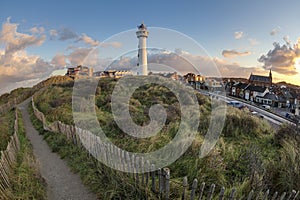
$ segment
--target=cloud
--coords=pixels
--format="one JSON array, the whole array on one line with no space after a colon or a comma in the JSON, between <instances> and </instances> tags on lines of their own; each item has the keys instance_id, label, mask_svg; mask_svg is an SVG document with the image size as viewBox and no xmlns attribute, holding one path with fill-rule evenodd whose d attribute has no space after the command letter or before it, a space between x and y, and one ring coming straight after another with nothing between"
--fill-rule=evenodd
<instances>
[{"instance_id":1,"label":"cloud","mask_svg":"<svg viewBox=\"0 0 300 200\"><path fill-rule=\"evenodd\" d=\"M237 63L229 62L223 59L217 58L212 58L207 56L199 55L195 55L188 52L178 49L173 52L159 51L152 51L148 53L148 63L150 67L149 71L176 71L180 74L185 74L189 72L198 73L207 76L235 77L248 77L252 72L258 74L264 74L265 70L261 68L257 67L242 67ZM135 68L138 62L136 57L123 57L117 60L116 60L110 64L110 69L118 69L122 70ZM155 68L151 68L155 65L152 64L159 64L159 69Z\"/></svg>"},{"instance_id":2,"label":"cloud","mask_svg":"<svg viewBox=\"0 0 300 200\"><path fill-rule=\"evenodd\" d=\"M44 35L38 36L20 33L18 32L17 31L18 24L12 23L10 23L9 17L5 23L3 23L0 38L0 43L5 44L6 48L5 49L5 55L3 56L10 56L14 53L18 51L24 50L26 48L30 46L39 46L45 42L46 36Z\"/></svg>"},{"instance_id":3,"label":"cloud","mask_svg":"<svg viewBox=\"0 0 300 200\"><path fill-rule=\"evenodd\" d=\"M70 39L74 39L78 38L78 36L75 32L68 28L62 28L58 30L57 33L53 32L54 33L53 37L56 34L58 36L58 40L65 41Z\"/></svg>"},{"instance_id":4,"label":"cloud","mask_svg":"<svg viewBox=\"0 0 300 200\"><path fill-rule=\"evenodd\" d=\"M50 39L55 39L56 38L58 34L57 30L53 29L52 29L49 31Z\"/></svg>"},{"instance_id":5,"label":"cloud","mask_svg":"<svg viewBox=\"0 0 300 200\"><path fill-rule=\"evenodd\" d=\"M276 28L272 29L272 32L271 30L270 35L274 36L275 35L279 32L281 28L278 26Z\"/></svg>"},{"instance_id":6,"label":"cloud","mask_svg":"<svg viewBox=\"0 0 300 200\"><path fill-rule=\"evenodd\" d=\"M84 42L85 45L93 47L100 46L105 48L107 47L120 48L122 46L120 42L101 42L90 37L85 34L81 34L83 35L79 37L75 42L80 42L80 41Z\"/></svg>"},{"instance_id":7,"label":"cloud","mask_svg":"<svg viewBox=\"0 0 300 200\"><path fill-rule=\"evenodd\" d=\"M297 42L297 43L293 45L293 48L290 44L290 40L287 38L285 38L287 43L281 46L279 43L273 43L274 48L267 53L268 54L262 55L259 59L258 57L258 61L264 64L263 68L267 69L271 67L273 71L275 71L281 74L288 75L294 75L298 73L295 66L296 62L296 60L300 58L300 37Z\"/></svg>"},{"instance_id":8,"label":"cloud","mask_svg":"<svg viewBox=\"0 0 300 200\"><path fill-rule=\"evenodd\" d=\"M87 45L93 46L97 46L100 45L100 42L96 40L93 39L85 34L82 34L82 36L80 36L76 42L82 41Z\"/></svg>"},{"instance_id":9,"label":"cloud","mask_svg":"<svg viewBox=\"0 0 300 200\"><path fill-rule=\"evenodd\" d=\"M66 56L62 54L56 54L53 58L51 62L51 64L58 68L64 67L66 64Z\"/></svg>"},{"instance_id":10,"label":"cloud","mask_svg":"<svg viewBox=\"0 0 300 200\"><path fill-rule=\"evenodd\" d=\"M286 43L287 45L291 45L291 41L288 35L285 35L283 38L283 39Z\"/></svg>"},{"instance_id":11,"label":"cloud","mask_svg":"<svg viewBox=\"0 0 300 200\"><path fill-rule=\"evenodd\" d=\"M235 50L223 50L222 53L223 56L227 58L230 58L240 56L246 56L251 54L252 53L248 51L240 52L239 52Z\"/></svg>"},{"instance_id":12,"label":"cloud","mask_svg":"<svg viewBox=\"0 0 300 200\"><path fill-rule=\"evenodd\" d=\"M259 43L260 42L253 38L248 38L248 40L252 46L258 45Z\"/></svg>"},{"instance_id":13,"label":"cloud","mask_svg":"<svg viewBox=\"0 0 300 200\"><path fill-rule=\"evenodd\" d=\"M86 58L87 58L89 54L93 49L94 48L83 48L81 47L76 49L67 56L68 59L73 66L82 65L88 65L86 64L88 63L84 62Z\"/></svg>"},{"instance_id":14,"label":"cloud","mask_svg":"<svg viewBox=\"0 0 300 200\"><path fill-rule=\"evenodd\" d=\"M8 81L8 82L12 81L12 77L5 77L7 78L6 80L4 76L2 80L0 78L0 85L2 86L3 84L1 83L3 79L5 81L3 85L7 87L1 87L0 90L0 95L6 93L7 93L13 90L14 89L22 87L24 88L27 87L31 87L31 86L36 84L40 82L46 78L44 77L43 77L32 79L21 81L17 81L19 80L14 81L13 84L6 85L5 83Z\"/></svg>"},{"instance_id":15,"label":"cloud","mask_svg":"<svg viewBox=\"0 0 300 200\"><path fill-rule=\"evenodd\" d=\"M43 34L45 30L41 27L35 27L31 28L31 34L27 34L18 32L18 24L10 22L10 18L2 24L2 27L0 37L0 43L4 46L0 51L0 77L1 89L0 93L6 92L17 87L27 85L18 85L18 83L24 83L30 80L39 78L44 77L51 73L56 68L48 62L36 55L30 55L26 52L26 48L34 46L39 46L43 44L46 38L47 37Z\"/></svg>"},{"instance_id":16,"label":"cloud","mask_svg":"<svg viewBox=\"0 0 300 200\"><path fill-rule=\"evenodd\" d=\"M113 42L104 42L100 43L100 46L103 47L108 47L119 48L123 45L119 42L115 42L117 41Z\"/></svg>"},{"instance_id":17,"label":"cloud","mask_svg":"<svg viewBox=\"0 0 300 200\"><path fill-rule=\"evenodd\" d=\"M30 29L30 32L33 34L43 34L45 30L43 27L34 27Z\"/></svg>"},{"instance_id":18,"label":"cloud","mask_svg":"<svg viewBox=\"0 0 300 200\"><path fill-rule=\"evenodd\" d=\"M238 31L234 33L235 40L236 39L241 39L242 38L244 33L242 31Z\"/></svg>"}]
</instances>

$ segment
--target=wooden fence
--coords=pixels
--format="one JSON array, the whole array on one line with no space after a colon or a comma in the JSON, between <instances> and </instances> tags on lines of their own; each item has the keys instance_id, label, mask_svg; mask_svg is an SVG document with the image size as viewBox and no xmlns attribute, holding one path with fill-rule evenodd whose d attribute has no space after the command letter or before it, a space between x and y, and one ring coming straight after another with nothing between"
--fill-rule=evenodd
<instances>
[{"instance_id":1,"label":"wooden fence","mask_svg":"<svg viewBox=\"0 0 300 200\"><path fill-rule=\"evenodd\" d=\"M11 110L11 109L16 107L16 105L23 101L26 97L22 96L20 96L15 98L14 99L14 100L7 102L7 103L0 106L0 114L3 114Z\"/></svg>"},{"instance_id":2,"label":"wooden fence","mask_svg":"<svg viewBox=\"0 0 300 200\"><path fill-rule=\"evenodd\" d=\"M166 168L156 170L155 166L148 161L145 161L143 157L138 157L130 156L129 153L111 144L103 144L99 142L99 138L90 132L71 125L66 125L59 121L55 121L50 124L46 121L44 114L37 109L32 98L32 105L35 116L43 123L43 128L48 131L65 134L67 139L80 147L88 147L89 153L99 160L103 159L107 163L112 166L117 166L128 171L130 176L135 180L135 183L145 187L150 187L153 192L161 199L170 199L170 185L179 184L181 189L181 199L200 200L204 198L210 200L218 198L220 200L227 199L232 200L237 199L236 194L236 190L234 189L226 193L225 188L221 187L218 191L220 191L219 194L215 194L216 189L216 185L212 184L207 192L205 189L205 183L202 183L199 189L197 179L194 179L190 189L188 185L187 177L184 177L182 183L175 183L170 178L170 170ZM247 196L247 200L250 200L257 196L262 195L263 200L271 199L273 200L277 199L282 200L295 200L300 196L299 193L294 190L289 193L285 192L279 196L278 192L275 192L271 197L269 189L264 194L251 192ZM135 173L139 170L140 173Z\"/></svg>"},{"instance_id":3,"label":"wooden fence","mask_svg":"<svg viewBox=\"0 0 300 200\"><path fill-rule=\"evenodd\" d=\"M17 111L16 109L15 116L14 129L14 133L10 138L10 140L5 151L1 151L0 168L0 199L10 199L12 198L8 198L11 196L10 191L10 178L12 171L13 167L15 164L17 160L17 154L19 150L20 146L18 135L18 118Z\"/></svg>"}]
</instances>

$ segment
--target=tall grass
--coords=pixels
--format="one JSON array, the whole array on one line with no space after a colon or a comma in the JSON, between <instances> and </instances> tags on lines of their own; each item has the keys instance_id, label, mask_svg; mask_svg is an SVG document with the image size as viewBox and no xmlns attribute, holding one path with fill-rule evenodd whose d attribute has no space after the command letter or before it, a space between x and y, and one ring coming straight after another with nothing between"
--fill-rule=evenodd
<instances>
[{"instance_id":1,"label":"tall grass","mask_svg":"<svg viewBox=\"0 0 300 200\"><path fill-rule=\"evenodd\" d=\"M34 156L32 151L32 147L26 136L21 115L18 111L19 123L19 130L18 135L20 143L20 150L17 155L17 163L14 168L11 180L12 186L12 192L15 199L39 199L41 200L46 199L46 184L44 180L41 176L39 170L39 165Z\"/></svg>"},{"instance_id":2,"label":"tall grass","mask_svg":"<svg viewBox=\"0 0 300 200\"><path fill-rule=\"evenodd\" d=\"M100 199L146 199L147 196L151 199L156 199L152 192L147 188L143 187L140 185L136 185L132 177L128 174L121 172L116 171L110 168L99 162L95 159L89 155L87 151L75 145L69 141L67 139L64 135L58 133L54 133L44 130L41 122L34 116L33 111L31 105L29 109L32 121L35 127L43 136L52 150L60 155L62 159L66 160L68 164L74 172L79 174L84 184L88 186L98 197Z\"/></svg>"},{"instance_id":3,"label":"tall grass","mask_svg":"<svg viewBox=\"0 0 300 200\"><path fill-rule=\"evenodd\" d=\"M13 134L14 130L14 110L10 110L9 112L2 114L0 114L0 150L5 150L10 139L10 136Z\"/></svg>"},{"instance_id":4,"label":"tall grass","mask_svg":"<svg viewBox=\"0 0 300 200\"><path fill-rule=\"evenodd\" d=\"M250 112L243 111L233 108L228 108L224 127L220 139L215 148L209 155L202 159L199 158L199 150L210 123L211 106L209 98L196 93L199 102L201 115L200 120L199 132L192 145L184 155L180 157L177 161L168 167L171 169L171 176L174 183L181 180L183 176L188 176L189 180L196 178L201 182L205 181L208 185L214 183L220 186L224 186L228 189L233 188L237 188L237 193L240 195L248 193L252 189L257 191L269 189L280 191L295 189L299 188L300 179L297 173L299 169L299 156L293 157L299 154L300 141L292 134L290 128L285 126L280 129L279 134L275 132L268 122L255 116L252 116ZM162 104L167 111L167 122L163 130L153 137L145 139L139 139L133 138L122 132L115 123L111 111L111 107L110 96L116 83L115 79L104 79L99 81L95 99L97 117L102 128L111 141L121 148L129 151L140 152L150 152L160 148L170 141L176 133L180 122L180 108L175 96L166 88L155 85L150 85L142 87L135 91L130 101L129 109L133 121L139 124L148 123L149 119L148 112L151 105L158 103ZM42 92L41 95L35 97L35 101L39 109L46 114L47 120L52 121L59 120L67 124L72 124L71 105L72 84L60 84L50 87ZM53 148L57 150L69 145L63 140L57 141L53 139ZM293 135L293 137L288 139L286 135ZM177 184L172 184L175 189ZM283 139L288 140L283 143ZM98 187L103 187L101 183Z\"/></svg>"}]
</instances>

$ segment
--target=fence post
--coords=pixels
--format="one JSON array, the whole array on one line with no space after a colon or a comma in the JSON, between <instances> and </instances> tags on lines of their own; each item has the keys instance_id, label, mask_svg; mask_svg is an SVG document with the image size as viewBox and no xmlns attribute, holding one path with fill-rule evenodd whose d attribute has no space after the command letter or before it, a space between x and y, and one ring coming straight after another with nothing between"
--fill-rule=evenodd
<instances>
[{"instance_id":1,"label":"fence post","mask_svg":"<svg viewBox=\"0 0 300 200\"><path fill-rule=\"evenodd\" d=\"M146 185L148 185L150 172L151 172L151 167L150 162L148 159L146 162L147 171L146 174Z\"/></svg>"},{"instance_id":2,"label":"fence post","mask_svg":"<svg viewBox=\"0 0 300 200\"><path fill-rule=\"evenodd\" d=\"M290 200L292 197L293 196L297 193L295 192L297 191L293 190L292 191L286 200Z\"/></svg>"},{"instance_id":3,"label":"fence post","mask_svg":"<svg viewBox=\"0 0 300 200\"><path fill-rule=\"evenodd\" d=\"M165 176L165 196L166 200L169 200L170 188L170 172L169 168L164 168Z\"/></svg>"},{"instance_id":4,"label":"fence post","mask_svg":"<svg viewBox=\"0 0 300 200\"><path fill-rule=\"evenodd\" d=\"M125 157L126 159L125 155L124 150L122 150L120 149L121 158L122 162L122 168L125 173L126 171L126 160Z\"/></svg>"},{"instance_id":5,"label":"fence post","mask_svg":"<svg viewBox=\"0 0 300 200\"><path fill-rule=\"evenodd\" d=\"M215 184L212 184L209 191L208 200L212 200L214 191L215 189Z\"/></svg>"},{"instance_id":6,"label":"fence post","mask_svg":"<svg viewBox=\"0 0 300 200\"><path fill-rule=\"evenodd\" d=\"M9 168L8 170L6 163L5 165L5 161L3 156L3 154L4 156L3 151L1 151L1 158L0 162L1 160L0 164L1 168L4 173L2 173L4 180L4 181L8 188L10 185L9 178L8 176L9 172Z\"/></svg>"},{"instance_id":7,"label":"fence post","mask_svg":"<svg viewBox=\"0 0 300 200\"><path fill-rule=\"evenodd\" d=\"M194 200L195 196L195 193L197 188L198 180L195 178L193 181L191 194L190 199L193 200Z\"/></svg>"},{"instance_id":8,"label":"fence post","mask_svg":"<svg viewBox=\"0 0 300 200\"><path fill-rule=\"evenodd\" d=\"M182 200L185 200L186 198L186 192L188 184L187 177L186 175L183 179L183 187Z\"/></svg>"},{"instance_id":9,"label":"fence post","mask_svg":"<svg viewBox=\"0 0 300 200\"><path fill-rule=\"evenodd\" d=\"M234 200L234 198L236 190L237 189L233 188L230 194L229 200Z\"/></svg>"},{"instance_id":10,"label":"fence post","mask_svg":"<svg viewBox=\"0 0 300 200\"><path fill-rule=\"evenodd\" d=\"M135 158L134 153L131 158L131 162L132 174L134 180L135 178Z\"/></svg>"},{"instance_id":11,"label":"fence post","mask_svg":"<svg viewBox=\"0 0 300 200\"><path fill-rule=\"evenodd\" d=\"M136 164L135 162L136 166L135 164L136 168L136 182L138 186L139 182L139 157L136 157Z\"/></svg>"},{"instance_id":12,"label":"fence post","mask_svg":"<svg viewBox=\"0 0 300 200\"><path fill-rule=\"evenodd\" d=\"M141 157L140 162L141 160L141 174L142 178L141 179L143 180L141 180L143 187L145 184L145 176L144 178L145 174L144 175L145 171L144 158L145 157Z\"/></svg>"},{"instance_id":13,"label":"fence post","mask_svg":"<svg viewBox=\"0 0 300 200\"><path fill-rule=\"evenodd\" d=\"M299 195L300 191L298 191L295 195L293 199L294 200L296 200L298 195Z\"/></svg>"},{"instance_id":14,"label":"fence post","mask_svg":"<svg viewBox=\"0 0 300 200\"><path fill-rule=\"evenodd\" d=\"M163 188L162 179L162 170L160 167L158 170L159 187L159 193L161 196Z\"/></svg>"},{"instance_id":15,"label":"fence post","mask_svg":"<svg viewBox=\"0 0 300 200\"><path fill-rule=\"evenodd\" d=\"M109 144L107 143L106 142L104 147L105 149L106 158L108 166L109 165L111 165L110 155L109 148Z\"/></svg>"},{"instance_id":16,"label":"fence post","mask_svg":"<svg viewBox=\"0 0 300 200\"><path fill-rule=\"evenodd\" d=\"M254 192L252 189L249 193L247 200L251 200Z\"/></svg>"},{"instance_id":17,"label":"fence post","mask_svg":"<svg viewBox=\"0 0 300 200\"><path fill-rule=\"evenodd\" d=\"M125 155L126 167L128 172L131 173L132 171L131 165L130 156L129 152L125 151L127 152L124 151Z\"/></svg>"},{"instance_id":18,"label":"fence post","mask_svg":"<svg viewBox=\"0 0 300 200\"><path fill-rule=\"evenodd\" d=\"M277 190L273 195L272 198L272 200L275 200L278 194Z\"/></svg>"},{"instance_id":19,"label":"fence post","mask_svg":"<svg viewBox=\"0 0 300 200\"><path fill-rule=\"evenodd\" d=\"M283 193L280 198L280 200L283 200L285 198L286 194L286 192L283 192Z\"/></svg>"},{"instance_id":20,"label":"fence post","mask_svg":"<svg viewBox=\"0 0 300 200\"><path fill-rule=\"evenodd\" d=\"M156 191L155 186L155 166L153 163L151 166L151 172L152 184L151 188L154 193Z\"/></svg>"},{"instance_id":21,"label":"fence post","mask_svg":"<svg viewBox=\"0 0 300 200\"><path fill-rule=\"evenodd\" d=\"M269 188L265 193L263 199L261 200L268 200L269 190Z\"/></svg>"},{"instance_id":22,"label":"fence post","mask_svg":"<svg viewBox=\"0 0 300 200\"><path fill-rule=\"evenodd\" d=\"M224 199L225 187L222 187L220 192L219 199L219 200L223 200Z\"/></svg>"},{"instance_id":23,"label":"fence post","mask_svg":"<svg viewBox=\"0 0 300 200\"><path fill-rule=\"evenodd\" d=\"M201 185L200 189L199 200L203 199L202 198L205 186L205 182L204 181Z\"/></svg>"}]
</instances>

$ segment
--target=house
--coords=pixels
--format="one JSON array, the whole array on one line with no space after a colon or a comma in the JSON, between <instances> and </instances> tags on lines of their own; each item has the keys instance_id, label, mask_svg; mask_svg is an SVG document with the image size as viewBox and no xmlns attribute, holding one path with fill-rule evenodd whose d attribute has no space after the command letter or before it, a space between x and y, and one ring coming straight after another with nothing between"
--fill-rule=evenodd
<instances>
[{"instance_id":1,"label":"house","mask_svg":"<svg viewBox=\"0 0 300 200\"><path fill-rule=\"evenodd\" d=\"M121 78L121 77L133 75L134 74L130 71L122 70L124 71L111 70L107 70L105 71L100 71L94 72L93 76L99 78Z\"/></svg>"},{"instance_id":2,"label":"house","mask_svg":"<svg viewBox=\"0 0 300 200\"><path fill-rule=\"evenodd\" d=\"M300 94L298 94L296 99L295 100L295 114L296 116L300 116L300 111L299 113L300 109Z\"/></svg>"},{"instance_id":3,"label":"house","mask_svg":"<svg viewBox=\"0 0 300 200\"><path fill-rule=\"evenodd\" d=\"M130 71L122 70L124 71L116 71L115 74L115 78L120 78L126 76L131 76L134 74Z\"/></svg>"},{"instance_id":4,"label":"house","mask_svg":"<svg viewBox=\"0 0 300 200\"><path fill-rule=\"evenodd\" d=\"M205 82L205 78L206 80L205 76L199 75L199 74L197 75L193 73L186 73L188 74L184 75L184 77L186 81L186 82L190 83L191 82Z\"/></svg>"},{"instance_id":5,"label":"house","mask_svg":"<svg viewBox=\"0 0 300 200\"><path fill-rule=\"evenodd\" d=\"M224 85L226 93L227 94L232 95L232 88L235 83L236 82L232 81L230 79L226 81L225 80Z\"/></svg>"},{"instance_id":6,"label":"house","mask_svg":"<svg viewBox=\"0 0 300 200\"><path fill-rule=\"evenodd\" d=\"M231 90L231 95L237 97L244 98L244 91L246 87L248 87L249 84L247 83L236 83L232 85Z\"/></svg>"},{"instance_id":7,"label":"house","mask_svg":"<svg viewBox=\"0 0 300 200\"><path fill-rule=\"evenodd\" d=\"M260 98L264 96L265 94L269 92L269 89L267 87L261 86L252 85L248 85L246 89L245 87L245 99L250 101L259 102L257 103L262 103Z\"/></svg>"},{"instance_id":8,"label":"house","mask_svg":"<svg viewBox=\"0 0 300 200\"><path fill-rule=\"evenodd\" d=\"M178 72L174 72L172 73L164 74L163 76L167 78L170 78L174 80L179 80L180 76L176 73Z\"/></svg>"},{"instance_id":9,"label":"house","mask_svg":"<svg viewBox=\"0 0 300 200\"><path fill-rule=\"evenodd\" d=\"M272 86L272 73L270 69L269 76L253 75L252 72L248 80L248 83L255 86L270 87Z\"/></svg>"},{"instance_id":10,"label":"house","mask_svg":"<svg viewBox=\"0 0 300 200\"><path fill-rule=\"evenodd\" d=\"M277 107L280 108L285 107L286 103L286 99L283 97L274 93L275 92L270 92L266 93L263 97L259 97L260 101L261 99L262 104L267 105L269 105L273 107Z\"/></svg>"},{"instance_id":11,"label":"house","mask_svg":"<svg viewBox=\"0 0 300 200\"><path fill-rule=\"evenodd\" d=\"M84 66L80 65L76 67L70 67L67 69L67 73L64 75L69 76L75 79L75 78L86 77L92 77L93 75L93 68L89 67L91 68Z\"/></svg>"},{"instance_id":12,"label":"house","mask_svg":"<svg viewBox=\"0 0 300 200\"><path fill-rule=\"evenodd\" d=\"M206 78L204 76L197 74L199 75L197 75L193 73L189 73L183 76L185 80L185 82L190 84L190 85L196 89L203 89L205 87L204 85Z\"/></svg>"},{"instance_id":13,"label":"house","mask_svg":"<svg viewBox=\"0 0 300 200\"><path fill-rule=\"evenodd\" d=\"M206 85L208 89L213 92L218 91L222 91L224 88L222 81L219 81L215 79L211 78L207 79L206 79L205 83L205 87Z\"/></svg>"},{"instance_id":14,"label":"house","mask_svg":"<svg viewBox=\"0 0 300 200\"><path fill-rule=\"evenodd\" d=\"M275 93L279 96L285 100L285 102L282 102L283 106L283 107L287 107L293 109L297 108L296 107L297 101L297 92L291 89L286 87L287 86L281 86L275 90Z\"/></svg>"}]
</instances>

